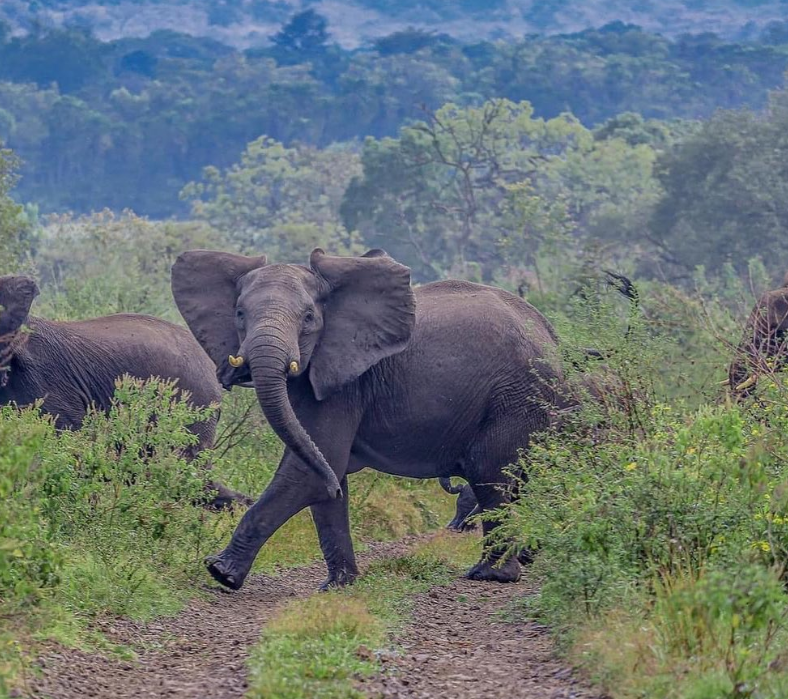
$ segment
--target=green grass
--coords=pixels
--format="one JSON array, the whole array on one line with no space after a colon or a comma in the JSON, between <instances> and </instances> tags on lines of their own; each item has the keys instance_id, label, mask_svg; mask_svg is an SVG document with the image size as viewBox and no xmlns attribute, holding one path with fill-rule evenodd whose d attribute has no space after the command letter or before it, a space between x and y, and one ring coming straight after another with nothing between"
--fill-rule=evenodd
<instances>
[{"instance_id":1,"label":"green grass","mask_svg":"<svg viewBox=\"0 0 788 699\"><path fill-rule=\"evenodd\" d=\"M261 640L249 656L250 688L248 696L254 699L302 699L309 696L318 699L347 699L361 696L353 686L355 676L372 674L379 669L376 652L389 646L391 636L406 623L412 610L413 596L436 586L449 584L465 568L478 558L480 544L476 537L440 533L428 542L417 546L405 556L375 561L352 587L292 602L266 627Z\"/></svg>"},{"instance_id":2,"label":"green grass","mask_svg":"<svg viewBox=\"0 0 788 699\"><path fill-rule=\"evenodd\" d=\"M202 558L226 545L242 513L212 513L192 504L202 491L201 469L179 457L179 449L192 438L185 426L194 421L195 412L177 402L169 406L167 387L124 385L119 394L121 402L111 416L95 415L81 432L57 434L47 420L30 411L19 413L10 408L0 409L0 495L5 501L0 513L0 697L34 669L33 659L42 643L53 642L90 651L127 655L135 650L115 647L97 632L100 620L121 617L144 621L159 616L176 614L210 582ZM450 519L454 501L433 482L417 482L364 472L351 477L351 515L354 538L362 550L365 540L386 540L433 529ZM261 493L277 466L282 447L261 421L251 418L244 434L227 450L216 450L212 476L246 492ZM253 570L270 574L323 558L309 511L303 511L278 531L261 551ZM249 396L229 397L224 419L232 423L247 406ZM156 414L153 424L144 416ZM141 455L154 452L152 461Z\"/></svg>"}]
</instances>

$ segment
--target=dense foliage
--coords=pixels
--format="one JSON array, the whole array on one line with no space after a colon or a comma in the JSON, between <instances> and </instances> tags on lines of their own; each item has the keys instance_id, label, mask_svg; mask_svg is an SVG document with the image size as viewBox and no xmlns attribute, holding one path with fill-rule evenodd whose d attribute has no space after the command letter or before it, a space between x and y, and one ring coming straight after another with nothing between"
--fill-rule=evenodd
<instances>
[{"instance_id":1,"label":"dense foliage","mask_svg":"<svg viewBox=\"0 0 788 699\"><path fill-rule=\"evenodd\" d=\"M337 23L333 33L343 45L353 47L389 34L394 27L413 26L422 30L447 32L453 36L474 39L537 33L565 33L627 17L630 21L667 35L704 31L711 27L729 37L750 37L786 16L785 5L778 0L662 0L658 3L628 0L340 0L334 3L321 0L148 0L5 0L0 7L0 18L6 18L16 28L26 29L37 23L90 27L103 35L114 36L188 27L190 33L201 35L220 35L223 40L240 45L263 42L276 25L286 20L291 13L318 11Z\"/></svg>"},{"instance_id":2,"label":"dense foliage","mask_svg":"<svg viewBox=\"0 0 788 699\"><path fill-rule=\"evenodd\" d=\"M83 28L49 29L40 26L22 37L0 32L0 136L24 161L19 196L49 211L131 208L140 213L163 217L186 212L176 199L180 189L206 166L229 167L249 142L264 136L292 146L295 141L319 147L362 138L392 136L409 120L422 118L447 102L476 107L492 97L531 102L536 115L551 119L568 110L589 128L628 110L660 119L709 117L716 108L765 107L768 90L779 86L788 63L788 38L730 44L713 35L684 36L671 40L622 23L569 35L527 38L511 42L463 43L446 36L406 31L380 40L370 49L349 51L332 44L320 30L319 21L293 22L281 29L272 46L241 51L212 40L162 30L145 37L101 42Z\"/></svg>"},{"instance_id":3,"label":"dense foliage","mask_svg":"<svg viewBox=\"0 0 788 699\"><path fill-rule=\"evenodd\" d=\"M667 329L654 317L637 321L627 343L608 363L610 395L601 405L589 397L586 408L556 432L547 434L518 465L529 478L522 483L523 498L509 509L503 529L519 541L539 548L534 574L544 577L541 592L527 607L562 631L567 650L617 697L704 698L783 697L788 686L783 659L788 651L788 604L784 584L788 552L785 463L788 458L788 384L785 373L777 373L760 385L758 395L737 404L719 398L714 388L706 387L707 401L698 401L703 387L694 386L692 405L676 396L675 383L696 380L705 372L697 363L675 364L668 375L662 368L672 346L683 344L677 329L686 324L704 339L692 351L699 358L724 345L723 296L709 295L702 301L706 311L715 307L715 322L699 306L672 313L673 328ZM658 289L650 286L644 296L650 313L660 303ZM605 323L577 309L604 337Z\"/></svg>"}]
</instances>

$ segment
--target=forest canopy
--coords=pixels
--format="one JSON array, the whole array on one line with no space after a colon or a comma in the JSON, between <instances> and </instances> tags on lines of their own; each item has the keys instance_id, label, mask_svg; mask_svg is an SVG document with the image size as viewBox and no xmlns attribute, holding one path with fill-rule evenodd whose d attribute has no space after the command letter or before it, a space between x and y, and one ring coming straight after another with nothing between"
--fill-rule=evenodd
<instances>
[{"instance_id":1,"label":"forest canopy","mask_svg":"<svg viewBox=\"0 0 788 699\"><path fill-rule=\"evenodd\" d=\"M597 29L551 37L529 36L516 41L464 43L445 34L405 30L380 39L367 49L350 51L335 44L319 15L305 22L296 17L284 23L270 46L242 51L210 39L161 30L145 38L124 38L103 43L84 28L37 28L22 36L0 31L0 138L22 158L19 198L36 203L42 211L124 209L156 217L186 214L177 193L206 166L229 167L250 143L264 135L290 147L296 143L323 148L332 144L396 136L400 128L450 103L463 107L479 107L487 100L500 98L532 104L536 116L550 120L568 111L588 129L628 112L662 120L709 118L717 108L766 108L769 91L780 86L788 63L788 31L781 34L774 27L758 41L731 44L710 33L669 39L620 22Z\"/></svg>"}]
</instances>

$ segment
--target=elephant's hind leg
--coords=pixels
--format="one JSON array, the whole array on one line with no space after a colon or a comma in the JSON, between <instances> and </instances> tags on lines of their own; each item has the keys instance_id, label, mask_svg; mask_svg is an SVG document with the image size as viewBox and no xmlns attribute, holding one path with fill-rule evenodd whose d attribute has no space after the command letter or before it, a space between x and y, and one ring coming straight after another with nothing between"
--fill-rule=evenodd
<instances>
[{"instance_id":1,"label":"elephant's hind leg","mask_svg":"<svg viewBox=\"0 0 788 699\"><path fill-rule=\"evenodd\" d=\"M522 445L522 437L512 416L503 416L499 420L489 423L483 435L473 445L466 474L467 479L478 503L477 511L483 515L500 507L510 501L512 494L512 479L503 472L506 467L517 460L517 448ZM492 534L499 525L498 521L492 521L482 518L482 527L485 543L480 561L465 574L468 579L501 582L517 582L521 574L521 566L516 557L511 554L511 541L496 541Z\"/></svg>"},{"instance_id":2,"label":"elephant's hind leg","mask_svg":"<svg viewBox=\"0 0 788 699\"><path fill-rule=\"evenodd\" d=\"M480 561L466 573L466 577L472 580L492 581L505 583L510 582L516 582L520 579L521 567L517 558L509 553L507 541L499 543L486 543ZM473 491L477 498L479 510L483 513L496 509L508 501L508 496L505 491L507 483L503 480L498 483L471 483ZM483 520L482 525L485 541L489 542L488 537L499 524L494 521Z\"/></svg>"},{"instance_id":3,"label":"elephant's hind leg","mask_svg":"<svg viewBox=\"0 0 788 699\"><path fill-rule=\"evenodd\" d=\"M319 588L322 592L334 587L339 587L352 583L358 574L350 531L347 475L341 480L342 498L318 503L311 506L312 515L318 535L320 544L328 569L328 577Z\"/></svg>"}]
</instances>

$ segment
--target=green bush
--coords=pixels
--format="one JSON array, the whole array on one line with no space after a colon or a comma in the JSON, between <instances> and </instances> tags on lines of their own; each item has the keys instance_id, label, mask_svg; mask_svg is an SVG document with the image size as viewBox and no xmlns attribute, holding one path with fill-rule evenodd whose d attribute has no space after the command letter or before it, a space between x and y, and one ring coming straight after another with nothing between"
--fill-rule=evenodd
<instances>
[{"instance_id":1,"label":"green bush","mask_svg":"<svg viewBox=\"0 0 788 699\"><path fill-rule=\"evenodd\" d=\"M49 420L30 410L18 411L7 406L0 411L0 496L5 504L0 515L0 615L8 615L40 600L44 590L72 610L91 615L106 612L150 615L172 607L186 581L201 573L198 563L223 533L227 517L209 516L204 509L194 506L204 494L206 475L203 466L209 452L190 462L183 455L196 438L187 426L208 416L212 409L191 408L177 393L173 384L125 379L119 382L110 413L90 413L81 431L56 433Z\"/></svg>"},{"instance_id":2,"label":"green bush","mask_svg":"<svg viewBox=\"0 0 788 699\"><path fill-rule=\"evenodd\" d=\"M602 407L588 396L586 407L537 439L515 468L525 476L520 484L522 496L504 511L499 534L540 549L533 570L543 580L539 595L528 601L528 609L552 623L578 661L586 661L614 696L667 698L782 697L788 688L788 635L785 631L788 603L785 588L788 550L788 372L761 379L756 396L737 404L726 398L698 406L667 398L666 382L684 378L665 366L665 357L676 356L680 331L669 341L656 329L653 324L629 334L629 346L612 356L605 370L618 400L606 401ZM669 348L664 357L656 348Z\"/></svg>"},{"instance_id":3,"label":"green bush","mask_svg":"<svg viewBox=\"0 0 788 699\"><path fill-rule=\"evenodd\" d=\"M23 606L35 602L44 590L58 584L61 559L59 552L51 547L48 525L42 511L44 493L55 491L59 471L66 460L58 454L53 426L49 421L39 417L34 411L17 412L8 406L0 409L0 501L4 504L0 508L0 619Z\"/></svg>"}]
</instances>

